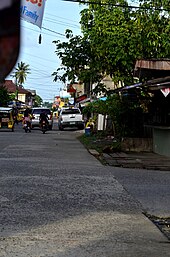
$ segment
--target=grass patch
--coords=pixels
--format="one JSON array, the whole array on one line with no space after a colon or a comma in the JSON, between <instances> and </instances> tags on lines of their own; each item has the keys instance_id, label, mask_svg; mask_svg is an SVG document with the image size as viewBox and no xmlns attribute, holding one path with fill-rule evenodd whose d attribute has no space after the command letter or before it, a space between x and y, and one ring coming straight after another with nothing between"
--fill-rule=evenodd
<instances>
[{"instance_id":1,"label":"grass patch","mask_svg":"<svg viewBox=\"0 0 170 257\"><path fill-rule=\"evenodd\" d=\"M107 152L116 152L120 151L120 143L115 140L113 136L110 136L103 132L97 132L99 133L93 134L88 136L84 134L78 137L79 141L88 149L94 149L100 153Z\"/></svg>"}]
</instances>

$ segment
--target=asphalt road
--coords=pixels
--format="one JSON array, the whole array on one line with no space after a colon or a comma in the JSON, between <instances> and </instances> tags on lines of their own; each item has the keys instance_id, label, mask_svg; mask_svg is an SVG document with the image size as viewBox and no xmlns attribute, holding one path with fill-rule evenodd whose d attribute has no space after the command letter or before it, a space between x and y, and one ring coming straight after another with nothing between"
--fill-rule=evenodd
<instances>
[{"instance_id":1,"label":"asphalt road","mask_svg":"<svg viewBox=\"0 0 170 257\"><path fill-rule=\"evenodd\" d=\"M161 217L170 217L170 171L164 171L140 169L113 169L113 174L115 177L133 197L139 201L142 205L144 211L150 215Z\"/></svg>"},{"instance_id":2,"label":"asphalt road","mask_svg":"<svg viewBox=\"0 0 170 257\"><path fill-rule=\"evenodd\" d=\"M39 129L35 129L30 133L25 133L18 124L14 133L0 131L0 252L0 257L117 257L151 257L170 256L168 240L164 236L142 213L144 207L140 203L132 192L128 193L126 189L115 179L114 174L124 183L124 180L117 176L118 172L123 172L123 170L104 166L90 154L76 138L82 131L67 130L60 132L55 125L54 130L47 132L44 136Z\"/></svg>"}]
</instances>

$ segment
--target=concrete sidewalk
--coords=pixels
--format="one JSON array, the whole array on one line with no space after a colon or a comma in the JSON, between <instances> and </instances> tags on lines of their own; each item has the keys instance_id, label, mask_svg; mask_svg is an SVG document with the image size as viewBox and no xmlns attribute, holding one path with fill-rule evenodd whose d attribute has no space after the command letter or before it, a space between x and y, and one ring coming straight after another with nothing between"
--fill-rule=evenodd
<instances>
[{"instance_id":1,"label":"concrete sidewalk","mask_svg":"<svg viewBox=\"0 0 170 257\"><path fill-rule=\"evenodd\" d=\"M124 153L126 152L106 153L101 154L93 149L88 149L89 153L95 157L103 163L106 166L114 167L119 169L114 169L114 175L123 173L122 177L126 174L126 181L127 175L126 171L132 169L140 172L141 169L156 171L170 171L170 158L163 156L150 152L139 152L141 153L134 152ZM154 223L149 225L155 224L156 229L158 229L170 240L170 218L169 212L164 216L159 216L150 215L143 209L146 216L149 220ZM151 188L146 194L145 200L149 203L151 208L153 208L155 201L154 197L156 192L155 191L151 194L152 193ZM140 201L140 197L136 197L136 192L131 192L128 187L126 187L124 183L121 184L134 198L142 204L142 209L145 205ZM160 207L162 214L166 208L161 201ZM158 190L162 190L157 186L157 193L161 195L165 193L165 191L161 192ZM166 196L165 194L164 196L168 203L169 191ZM150 233L148 223L146 233ZM165 186L163 183L160 185ZM148 198L148 194L152 195L149 195L149 200ZM143 171L142 174L145 176ZM119 182L124 182L118 180ZM141 218L138 217L140 221ZM164 256L163 254L159 256ZM133 180L132 184L135 181ZM143 186L141 183L141 187ZM169 254L168 256L170 256L170 252ZM148 175L147 178L148 180ZM146 186L145 189L146 191Z\"/></svg>"},{"instance_id":2,"label":"concrete sidewalk","mask_svg":"<svg viewBox=\"0 0 170 257\"><path fill-rule=\"evenodd\" d=\"M135 168L144 169L155 170L170 171L170 158L153 153L144 152L140 153L134 153L130 152L128 153L121 152L113 153L103 153L102 155L96 154L98 153L93 151L95 150L89 150L90 153L94 155L98 158L106 165L118 167L127 168Z\"/></svg>"}]
</instances>

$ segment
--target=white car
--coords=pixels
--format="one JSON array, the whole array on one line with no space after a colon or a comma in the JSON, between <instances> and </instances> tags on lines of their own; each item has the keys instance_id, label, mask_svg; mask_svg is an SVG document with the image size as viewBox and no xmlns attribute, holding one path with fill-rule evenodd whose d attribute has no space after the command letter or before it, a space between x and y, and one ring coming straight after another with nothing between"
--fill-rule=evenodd
<instances>
[{"instance_id":1,"label":"white car","mask_svg":"<svg viewBox=\"0 0 170 257\"><path fill-rule=\"evenodd\" d=\"M49 129L52 130L53 123L53 119L51 110L48 108L38 107L34 107L36 108L32 108L32 112L31 114L33 118L32 119L32 128L37 127L39 127L40 115L41 113L45 112L47 114L48 118L49 125Z\"/></svg>"},{"instance_id":2,"label":"white car","mask_svg":"<svg viewBox=\"0 0 170 257\"><path fill-rule=\"evenodd\" d=\"M80 111L81 110L77 108L73 108L67 107L69 108L64 108L60 111L58 119L58 124L59 130L62 130L67 127L77 127L79 129L84 129L84 121L82 115Z\"/></svg>"}]
</instances>

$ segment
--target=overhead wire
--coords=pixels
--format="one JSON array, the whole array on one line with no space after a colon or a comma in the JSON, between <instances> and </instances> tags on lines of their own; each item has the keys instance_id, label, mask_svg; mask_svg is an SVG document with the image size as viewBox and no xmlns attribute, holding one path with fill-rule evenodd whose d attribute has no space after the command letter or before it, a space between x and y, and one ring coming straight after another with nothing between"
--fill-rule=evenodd
<instances>
[{"instance_id":1,"label":"overhead wire","mask_svg":"<svg viewBox=\"0 0 170 257\"><path fill-rule=\"evenodd\" d=\"M36 86L30 86L29 84L29 88L35 89L36 88L37 90L44 89L47 93L50 92L54 92L54 94L55 94L60 91L59 89L63 83L63 82L60 81L54 82L53 77L51 74L47 75L47 73L45 70L35 69L36 68L32 69L33 72L36 76L36 78L30 77L28 75L28 80L35 80L34 85ZM78 25L65 22L57 20L57 23L55 19L47 17L47 18L43 19L48 22L52 22L59 25L68 26L74 28L80 28ZM55 34L59 37L65 37L65 34L61 33L58 32L52 29L45 27L47 26L42 26L42 34L52 36L51 33ZM50 62L55 64L55 61L51 61L51 60L34 55L28 53L24 53L24 54L46 61ZM35 32L39 33L39 31L38 30L21 25L21 27L25 28L29 30L35 31ZM39 79L43 79L43 83L39 83L40 81L37 84L37 80L41 80ZM62 18L62 19L75 22L76 23L78 23L70 19L64 18ZM52 72L55 71L55 68L51 68ZM49 31L50 33L46 33L45 31ZM57 17L55 16L50 14L50 16ZM42 65L42 63L41 63L37 65ZM37 73L37 76L36 74L34 73ZM39 73L40 76L38 76ZM45 82L45 86L44 84Z\"/></svg>"},{"instance_id":2,"label":"overhead wire","mask_svg":"<svg viewBox=\"0 0 170 257\"><path fill-rule=\"evenodd\" d=\"M44 71L38 71L34 69L31 68L30 75L32 72L32 70L34 74L38 74L40 77L41 78L44 76L49 76L47 75L48 73Z\"/></svg>"},{"instance_id":3,"label":"overhead wire","mask_svg":"<svg viewBox=\"0 0 170 257\"><path fill-rule=\"evenodd\" d=\"M57 89L61 87L61 85L56 86L59 87L57 88L50 88L49 90L49 84L47 88L43 87L43 84L36 84L36 88L37 89L46 89L44 90L51 92L59 90ZM32 88L36 89L35 88L34 86L31 86L29 85L30 90ZM25 88L26 88L26 87L25 86Z\"/></svg>"},{"instance_id":4,"label":"overhead wire","mask_svg":"<svg viewBox=\"0 0 170 257\"><path fill-rule=\"evenodd\" d=\"M52 32L58 35L64 36L65 38L65 34L60 33L55 31L42 26L42 29Z\"/></svg>"},{"instance_id":5,"label":"overhead wire","mask_svg":"<svg viewBox=\"0 0 170 257\"><path fill-rule=\"evenodd\" d=\"M31 28L26 27L22 25L20 26L29 30L34 31L38 33L39 33L39 31ZM53 35L50 34L43 31L42 32L43 35L47 35L52 37ZM60 37L64 37L65 35L64 34L58 35L60 34L56 34ZM53 31L49 31L53 33L55 32ZM55 34L57 33L56 31Z\"/></svg>"},{"instance_id":6,"label":"overhead wire","mask_svg":"<svg viewBox=\"0 0 170 257\"><path fill-rule=\"evenodd\" d=\"M25 52L24 54L34 57L39 58L37 59L41 59L52 63L56 63L55 62L45 58L41 58L41 57L35 55L29 54Z\"/></svg>"},{"instance_id":7,"label":"overhead wire","mask_svg":"<svg viewBox=\"0 0 170 257\"><path fill-rule=\"evenodd\" d=\"M75 20L69 19L64 17L64 18L60 16L55 15L47 12L46 14L50 15L51 18L51 16L59 18L66 20L71 21L75 23L77 23L77 21L73 21Z\"/></svg>"},{"instance_id":8,"label":"overhead wire","mask_svg":"<svg viewBox=\"0 0 170 257\"><path fill-rule=\"evenodd\" d=\"M165 8L149 7L142 6L140 5L141 6L136 6L121 4L104 3L100 2L86 1L84 0L63 0L61 1L70 2L75 2L83 4L87 4L88 6L88 4L108 6L118 7L125 8L137 9L152 10L166 11L170 11L170 8Z\"/></svg>"},{"instance_id":9,"label":"overhead wire","mask_svg":"<svg viewBox=\"0 0 170 257\"><path fill-rule=\"evenodd\" d=\"M36 76L36 81L38 78L38 80L41 79L49 79L53 77L49 75L50 76L39 76L41 77ZM30 80L35 79L35 76L34 78L29 76L29 78Z\"/></svg>"},{"instance_id":10,"label":"overhead wire","mask_svg":"<svg viewBox=\"0 0 170 257\"><path fill-rule=\"evenodd\" d=\"M78 21L74 21L70 19L68 19L64 17L64 18L58 16L54 16L53 14L53 17L46 15L45 16L43 19L44 21L46 20L50 21L54 23L58 23L58 22L64 25L64 24L66 25L78 27L81 27L78 25L76 25L80 23Z\"/></svg>"},{"instance_id":11,"label":"overhead wire","mask_svg":"<svg viewBox=\"0 0 170 257\"><path fill-rule=\"evenodd\" d=\"M41 86L42 89L46 88L49 89L55 89L55 87L62 86L60 85L64 83L59 83L57 82L53 83L53 81L48 81L50 82L41 82L43 83L39 82L35 82L34 85L35 87L35 84L37 88L38 85ZM27 82L27 79L25 83L27 84L28 80Z\"/></svg>"},{"instance_id":12,"label":"overhead wire","mask_svg":"<svg viewBox=\"0 0 170 257\"><path fill-rule=\"evenodd\" d=\"M80 28L81 27L75 24L72 24L60 21L57 20L58 22L54 22L57 21L54 19L52 19L48 17L43 19L44 20L45 20L49 22L52 22L56 24L64 25L76 28ZM46 30L58 35L66 37L65 36L65 34L61 33L51 29L47 28L43 26L42 25L42 29ZM25 28L29 29L36 32L40 32L39 31L29 28L25 27ZM24 26L21 25L21 27L24 27ZM69 20L68 18L67 20Z\"/></svg>"},{"instance_id":13,"label":"overhead wire","mask_svg":"<svg viewBox=\"0 0 170 257\"><path fill-rule=\"evenodd\" d=\"M41 66L42 68L42 63L41 63L34 61L34 65L35 64L39 65L39 68ZM47 67L53 70L55 68L53 67L49 67L49 66ZM46 70L39 70L41 71L45 73L46 75ZM36 69L34 66L31 65L31 67L35 68ZM44 68L44 65L43 66ZM40 69L37 69L38 70Z\"/></svg>"},{"instance_id":14,"label":"overhead wire","mask_svg":"<svg viewBox=\"0 0 170 257\"><path fill-rule=\"evenodd\" d=\"M55 31L42 26L42 29L49 31L58 35L66 37L64 36L66 35ZM25 28L39 33L39 31L38 30L30 29L32 28L25 27L22 25L20 26Z\"/></svg>"},{"instance_id":15,"label":"overhead wire","mask_svg":"<svg viewBox=\"0 0 170 257\"><path fill-rule=\"evenodd\" d=\"M44 18L44 21L46 21L50 22L54 24L57 24L63 26L68 26L74 28L80 28L80 26L72 24L72 25L68 23L66 23L59 21L54 20L46 18Z\"/></svg>"},{"instance_id":16,"label":"overhead wire","mask_svg":"<svg viewBox=\"0 0 170 257\"><path fill-rule=\"evenodd\" d=\"M48 22L52 22L58 24L67 26L75 28L79 28L81 27L76 24L72 24L57 20L59 22L55 22L56 20L57 19L52 19L51 16L61 18L64 20L72 21L73 22L77 23L77 22L70 19L59 17L61 16L57 16L50 14L49 13L50 17L51 18L47 17L42 20L47 20ZM44 26L42 26L42 29L49 31L60 36L65 37L65 34L61 33L51 29ZM40 32L39 31L29 28L25 27L25 28L29 29L36 32ZM24 26L21 25L21 27L24 27ZM50 35L49 33L48 35Z\"/></svg>"}]
</instances>

